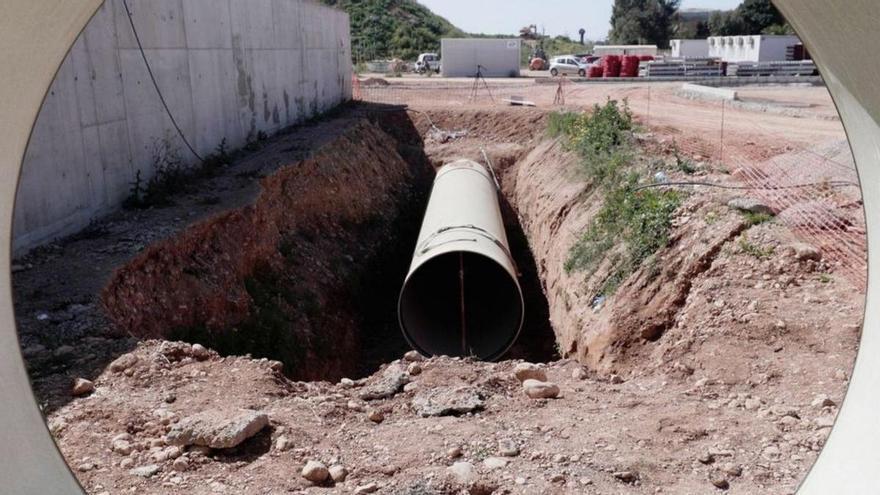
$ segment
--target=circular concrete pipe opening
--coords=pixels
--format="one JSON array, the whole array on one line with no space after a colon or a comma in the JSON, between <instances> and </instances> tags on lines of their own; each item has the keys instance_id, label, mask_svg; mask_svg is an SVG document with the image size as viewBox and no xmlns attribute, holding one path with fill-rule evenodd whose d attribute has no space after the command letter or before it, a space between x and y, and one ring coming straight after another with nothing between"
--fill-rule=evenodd
<instances>
[{"instance_id":1,"label":"circular concrete pipe opening","mask_svg":"<svg viewBox=\"0 0 880 495\"><path fill-rule=\"evenodd\" d=\"M407 340L416 350L425 355L473 356L485 360L499 359L517 339L523 320L523 298L517 281L506 269L491 258L473 252L457 251L439 255L419 266L406 281L400 295L398 311L401 327Z\"/></svg>"}]
</instances>

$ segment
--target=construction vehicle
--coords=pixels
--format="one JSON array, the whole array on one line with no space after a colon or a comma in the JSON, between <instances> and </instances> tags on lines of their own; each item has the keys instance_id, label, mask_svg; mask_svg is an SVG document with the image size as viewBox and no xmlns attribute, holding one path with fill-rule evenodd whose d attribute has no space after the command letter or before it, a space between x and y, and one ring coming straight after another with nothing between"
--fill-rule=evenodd
<instances>
[{"instance_id":1,"label":"construction vehicle","mask_svg":"<svg viewBox=\"0 0 880 495\"><path fill-rule=\"evenodd\" d=\"M435 53L421 53L413 67L413 72L421 74L429 72L433 72L440 73L441 69L441 65L440 56Z\"/></svg>"},{"instance_id":2,"label":"construction vehicle","mask_svg":"<svg viewBox=\"0 0 880 495\"><path fill-rule=\"evenodd\" d=\"M543 42L540 42L535 48L530 58L529 67L530 70L540 71L541 70L547 70L549 67L546 54L543 48Z\"/></svg>"}]
</instances>

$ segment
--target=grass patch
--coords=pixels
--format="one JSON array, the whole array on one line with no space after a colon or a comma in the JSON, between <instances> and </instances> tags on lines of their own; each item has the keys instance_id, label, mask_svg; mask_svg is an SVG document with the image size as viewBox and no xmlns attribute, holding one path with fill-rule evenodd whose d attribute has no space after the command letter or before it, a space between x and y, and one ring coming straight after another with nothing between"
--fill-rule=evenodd
<instances>
[{"instance_id":1,"label":"grass patch","mask_svg":"<svg viewBox=\"0 0 880 495\"><path fill-rule=\"evenodd\" d=\"M775 250L774 246L762 247L756 244L743 237L740 239L739 244L740 249L746 254L762 260L767 259L774 254Z\"/></svg>"},{"instance_id":2,"label":"grass patch","mask_svg":"<svg viewBox=\"0 0 880 495\"><path fill-rule=\"evenodd\" d=\"M749 227L754 226L770 221L774 218L772 215L765 213L757 213L745 211L743 214L747 224Z\"/></svg>"},{"instance_id":3,"label":"grass patch","mask_svg":"<svg viewBox=\"0 0 880 495\"><path fill-rule=\"evenodd\" d=\"M692 175L698 171L698 167L691 160L683 158L680 155L676 154L676 167L682 172L688 175Z\"/></svg>"},{"instance_id":4,"label":"grass patch","mask_svg":"<svg viewBox=\"0 0 880 495\"><path fill-rule=\"evenodd\" d=\"M660 249L668 244L673 214L681 203L682 193L672 190L648 189L636 191L641 176L632 170L637 154L632 144L631 131L633 127L632 116L625 101L621 105L610 99L604 106L595 106L591 114L552 114L548 122L548 134L566 137L568 147L582 157L581 168L593 184L601 188L604 194L603 206L579 241L572 248L564 266L567 271L594 270L611 255L613 268L598 289L598 294L611 295L634 272Z\"/></svg>"}]
</instances>

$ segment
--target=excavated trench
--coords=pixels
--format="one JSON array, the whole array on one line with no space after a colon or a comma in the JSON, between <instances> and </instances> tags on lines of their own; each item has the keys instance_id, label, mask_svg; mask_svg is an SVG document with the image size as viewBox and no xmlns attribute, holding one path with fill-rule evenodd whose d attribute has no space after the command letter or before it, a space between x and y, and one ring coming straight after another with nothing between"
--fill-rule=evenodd
<instances>
[{"instance_id":1,"label":"excavated trench","mask_svg":"<svg viewBox=\"0 0 880 495\"><path fill-rule=\"evenodd\" d=\"M261 181L261 192L252 203L191 226L180 234L151 246L115 273L101 295L105 311L119 331L145 338L164 338L201 343L226 355L249 355L283 361L287 375L299 380L327 380L364 376L410 349L401 334L397 313L398 296L409 267L437 164L426 154L426 143L411 113L389 108L360 108L347 120L338 136L314 152L311 158L282 166ZM556 358L556 341L535 260L516 211L507 198L501 197L501 207L511 252L518 269L525 307L525 318L519 340L504 357L543 361Z\"/></svg>"}]
</instances>

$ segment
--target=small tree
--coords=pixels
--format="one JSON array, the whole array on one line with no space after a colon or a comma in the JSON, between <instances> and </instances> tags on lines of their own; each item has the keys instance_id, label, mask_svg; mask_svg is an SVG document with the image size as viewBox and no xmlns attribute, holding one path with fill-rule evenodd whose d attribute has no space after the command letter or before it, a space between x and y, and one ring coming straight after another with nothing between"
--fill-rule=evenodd
<instances>
[{"instance_id":1,"label":"small tree","mask_svg":"<svg viewBox=\"0 0 880 495\"><path fill-rule=\"evenodd\" d=\"M744 0L742 4L736 8L743 21L747 34L759 34L771 26L777 25L781 26L786 24L786 21L780 12L772 4L769 0Z\"/></svg>"},{"instance_id":2,"label":"small tree","mask_svg":"<svg viewBox=\"0 0 880 495\"><path fill-rule=\"evenodd\" d=\"M671 37L675 34L678 17L677 12L681 0L615 0L612 10L610 39L613 43L624 44L653 43L662 48L667 48Z\"/></svg>"},{"instance_id":3,"label":"small tree","mask_svg":"<svg viewBox=\"0 0 880 495\"><path fill-rule=\"evenodd\" d=\"M794 32L782 15L772 4L770 0L744 0L744 2L734 10L713 13L709 21L709 30L711 35L716 36L770 34L790 34Z\"/></svg>"},{"instance_id":4,"label":"small tree","mask_svg":"<svg viewBox=\"0 0 880 495\"><path fill-rule=\"evenodd\" d=\"M746 34L746 29L745 24L738 12L735 10L731 11L723 11L715 12L710 16L709 23L709 30L712 36L729 36Z\"/></svg>"}]
</instances>

